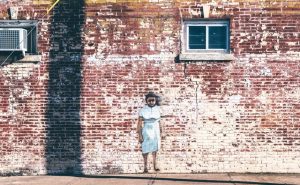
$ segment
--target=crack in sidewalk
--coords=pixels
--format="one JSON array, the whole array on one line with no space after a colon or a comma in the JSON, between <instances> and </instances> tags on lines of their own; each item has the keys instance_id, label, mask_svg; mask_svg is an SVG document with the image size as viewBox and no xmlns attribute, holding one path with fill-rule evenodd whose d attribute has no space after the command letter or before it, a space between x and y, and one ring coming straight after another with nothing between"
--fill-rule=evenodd
<instances>
[{"instance_id":1,"label":"crack in sidewalk","mask_svg":"<svg viewBox=\"0 0 300 185\"><path fill-rule=\"evenodd\" d=\"M158 173L155 174L155 175L151 177L151 178L147 184L148 185L153 185L155 182L158 175Z\"/></svg>"},{"instance_id":2,"label":"crack in sidewalk","mask_svg":"<svg viewBox=\"0 0 300 185\"><path fill-rule=\"evenodd\" d=\"M233 181L232 177L231 177L230 173L227 173L228 176L231 182ZM233 182L233 185L235 185L237 184Z\"/></svg>"}]
</instances>

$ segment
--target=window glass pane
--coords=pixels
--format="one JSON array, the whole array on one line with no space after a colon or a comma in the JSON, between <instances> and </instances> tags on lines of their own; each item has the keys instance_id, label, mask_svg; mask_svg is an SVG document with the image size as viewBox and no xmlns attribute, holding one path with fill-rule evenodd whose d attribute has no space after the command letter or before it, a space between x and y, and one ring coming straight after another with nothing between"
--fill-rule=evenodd
<instances>
[{"instance_id":1,"label":"window glass pane","mask_svg":"<svg viewBox=\"0 0 300 185\"><path fill-rule=\"evenodd\" d=\"M226 49L227 47L227 42L226 44L227 38L227 27L225 26L209 26L209 49Z\"/></svg>"},{"instance_id":2,"label":"window glass pane","mask_svg":"<svg viewBox=\"0 0 300 185\"><path fill-rule=\"evenodd\" d=\"M204 26L189 26L189 41L188 48L191 49L206 49L205 44L206 46L206 27Z\"/></svg>"}]
</instances>

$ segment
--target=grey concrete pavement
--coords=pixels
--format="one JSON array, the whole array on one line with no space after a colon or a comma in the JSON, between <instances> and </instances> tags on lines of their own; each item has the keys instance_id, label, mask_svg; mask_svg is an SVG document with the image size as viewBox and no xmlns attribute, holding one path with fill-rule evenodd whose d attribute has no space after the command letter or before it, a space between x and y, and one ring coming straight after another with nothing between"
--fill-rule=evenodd
<instances>
[{"instance_id":1,"label":"grey concrete pavement","mask_svg":"<svg viewBox=\"0 0 300 185\"><path fill-rule=\"evenodd\" d=\"M72 176L20 176L0 177L0 185L192 185L196 184L205 185L265 185L287 184L296 185L300 185L300 174L249 174L227 173L213 174L207 173L209 174L133 174L111 175L85 176L76 177Z\"/></svg>"}]
</instances>

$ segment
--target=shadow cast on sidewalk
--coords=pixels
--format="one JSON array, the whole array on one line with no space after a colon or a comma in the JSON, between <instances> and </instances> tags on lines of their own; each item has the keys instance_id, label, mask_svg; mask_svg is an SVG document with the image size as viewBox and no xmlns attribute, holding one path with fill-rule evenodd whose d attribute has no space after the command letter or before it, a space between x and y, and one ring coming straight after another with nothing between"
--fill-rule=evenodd
<instances>
[{"instance_id":1,"label":"shadow cast on sidewalk","mask_svg":"<svg viewBox=\"0 0 300 185\"><path fill-rule=\"evenodd\" d=\"M245 184L264 185L296 185L294 184L280 183L260 182L247 181L227 180L212 180L200 179L196 179L176 178L172 178L160 177L156 177L134 176L125 176L105 175L98 175L100 176L92 175L79 175L74 177L88 178L92 178L111 179L125 179L140 180L144 180L163 181L167 181L186 182L194 182L211 183L215 183L232 184L236 184L236 183L241 184Z\"/></svg>"}]
</instances>

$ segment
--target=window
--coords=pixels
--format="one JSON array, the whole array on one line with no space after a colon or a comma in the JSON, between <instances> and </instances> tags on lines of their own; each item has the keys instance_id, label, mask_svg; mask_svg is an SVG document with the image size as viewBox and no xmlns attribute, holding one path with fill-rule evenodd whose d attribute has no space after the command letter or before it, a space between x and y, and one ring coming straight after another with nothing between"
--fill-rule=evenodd
<instances>
[{"instance_id":1,"label":"window","mask_svg":"<svg viewBox=\"0 0 300 185\"><path fill-rule=\"evenodd\" d=\"M15 61L22 62L32 62L36 63L41 61L41 55L38 55L38 49L37 45L38 37L38 20L0 20L0 28L1 32L0 41L2 44L0 51L0 61L17 62ZM16 32L20 34L16 36L11 34ZM6 35L9 33L11 35ZM12 47L9 46L16 46Z\"/></svg>"},{"instance_id":2,"label":"window","mask_svg":"<svg viewBox=\"0 0 300 185\"><path fill-rule=\"evenodd\" d=\"M17 29L19 28L27 30L27 49L26 54L37 54L37 21L31 20L4 20L0 21L0 28L6 28Z\"/></svg>"},{"instance_id":3,"label":"window","mask_svg":"<svg viewBox=\"0 0 300 185\"><path fill-rule=\"evenodd\" d=\"M209 20L200 20L184 21L183 25L183 29L181 54L180 58L184 60L189 54L192 58L201 57L200 60L232 60L232 56L226 55L230 53L230 31L229 20ZM206 57L203 57L205 53ZM214 56L211 55L214 54Z\"/></svg>"},{"instance_id":4,"label":"window","mask_svg":"<svg viewBox=\"0 0 300 185\"><path fill-rule=\"evenodd\" d=\"M185 46L186 51L191 52L195 52L193 51L199 52L203 51L208 52L228 52L229 50L229 22L227 21L187 21L189 22L185 22L184 27L185 38L186 42Z\"/></svg>"}]
</instances>

